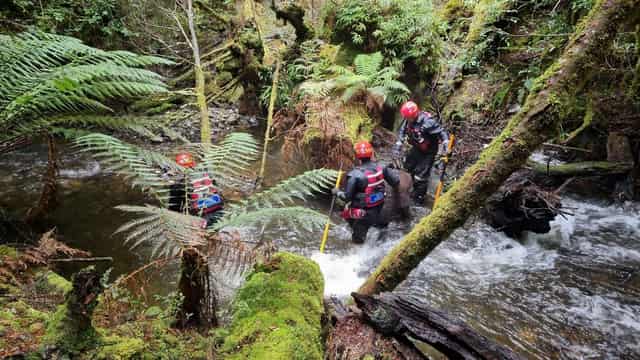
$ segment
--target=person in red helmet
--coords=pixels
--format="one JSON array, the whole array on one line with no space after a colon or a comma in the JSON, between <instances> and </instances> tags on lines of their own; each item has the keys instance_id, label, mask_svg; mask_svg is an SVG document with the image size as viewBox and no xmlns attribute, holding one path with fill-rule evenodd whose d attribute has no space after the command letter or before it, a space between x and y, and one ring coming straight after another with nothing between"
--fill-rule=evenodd
<instances>
[{"instance_id":1,"label":"person in red helmet","mask_svg":"<svg viewBox=\"0 0 640 360\"><path fill-rule=\"evenodd\" d=\"M348 221L352 229L352 242L357 243L364 243L370 226L384 226L381 214L385 197L385 181L395 188L400 182L398 175L390 168L381 166L372 160L373 154L373 146L367 141L358 141L354 148L359 164L347 174L345 190L334 189L333 193L347 204L341 216Z\"/></svg>"},{"instance_id":2,"label":"person in red helmet","mask_svg":"<svg viewBox=\"0 0 640 360\"><path fill-rule=\"evenodd\" d=\"M216 188L213 180L209 177L208 173L195 171L196 163L192 155L186 152L183 152L176 155L176 163L181 167L193 170L171 185L169 197L169 209L175 211L184 213L187 212L193 215L200 216L206 221L205 227L209 226L216 222L220 215L224 205L224 200L222 196ZM190 181L186 181L188 177Z\"/></svg>"},{"instance_id":3,"label":"person in red helmet","mask_svg":"<svg viewBox=\"0 0 640 360\"><path fill-rule=\"evenodd\" d=\"M420 111L418 105L412 101L407 101L401 107L400 111L403 118L402 124L400 127L397 141L393 147L393 155L395 159L400 159L403 155L403 146L406 138L411 146L412 146L405 158L404 165L405 169L413 176L414 184L412 196L415 202L420 205L424 204L425 196L428 188L430 172L437 156L446 154L448 142L448 136L447 131L443 128L432 114L428 112Z\"/></svg>"}]
</instances>

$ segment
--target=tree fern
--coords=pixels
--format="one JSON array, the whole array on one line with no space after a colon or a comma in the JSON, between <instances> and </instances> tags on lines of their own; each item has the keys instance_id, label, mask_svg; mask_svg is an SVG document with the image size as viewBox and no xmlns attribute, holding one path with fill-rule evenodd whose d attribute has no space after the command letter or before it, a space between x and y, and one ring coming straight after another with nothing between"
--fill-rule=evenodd
<instances>
[{"instance_id":1,"label":"tree fern","mask_svg":"<svg viewBox=\"0 0 640 360\"><path fill-rule=\"evenodd\" d=\"M410 92L407 86L398 80L400 74L398 70L391 66L383 67L385 57L379 52L369 54L360 54L355 57L353 68L336 65L330 67L331 78L320 81L306 81L300 87L302 92L310 95L326 97L332 93L339 95L343 102L360 101L368 103L396 105L408 99ZM366 97L374 97L377 101L370 102L366 101Z\"/></svg>"},{"instance_id":2,"label":"tree fern","mask_svg":"<svg viewBox=\"0 0 640 360\"><path fill-rule=\"evenodd\" d=\"M239 203L232 206L230 211L235 212L248 209L270 208L277 205L282 206L290 204L296 199L304 201L315 193L321 193L332 187L335 182L337 171L329 169L317 169L309 171L297 176L286 179L276 185L261 192L252 195Z\"/></svg>"},{"instance_id":3,"label":"tree fern","mask_svg":"<svg viewBox=\"0 0 640 360\"><path fill-rule=\"evenodd\" d=\"M76 145L81 147L81 151L89 151L102 163L107 166L107 171L113 171L131 181L134 186L139 186L144 190L149 192L157 198L162 204L167 204L169 192L167 181L163 179L160 170L161 167L168 167L178 171L182 170L172 161L158 153L142 149L136 146L126 143L108 135L94 133L82 136L76 139Z\"/></svg>"},{"instance_id":4,"label":"tree fern","mask_svg":"<svg viewBox=\"0 0 640 360\"><path fill-rule=\"evenodd\" d=\"M115 207L122 211L136 214L140 217L125 224L118 229L115 233L126 233L125 242L130 245L132 249L144 244L151 246L151 257L164 257L177 255L181 249L188 247L203 247L207 244L206 233L201 227L203 219L193 216L184 214L153 206L133 206L123 205Z\"/></svg>"},{"instance_id":5,"label":"tree fern","mask_svg":"<svg viewBox=\"0 0 640 360\"><path fill-rule=\"evenodd\" d=\"M107 52L85 45L79 40L68 37L42 33L25 33L14 36L0 35L0 141L6 141L15 137L27 136L54 128L60 133L62 128L85 125L78 121L61 121L80 114L87 118L97 115L111 115L113 111L108 104L114 100L135 98L166 91L162 78L154 72L142 68L146 66L172 63L159 57L138 55L124 51ZM121 120L120 124L127 122L132 130L139 119L130 117ZM90 125L100 125L99 121Z\"/></svg>"},{"instance_id":6,"label":"tree fern","mask_svg":"<svg viewBox=\"0 0 640 360\"><path fill-rule=\"evenodd\" d=\"M220 185L225 186L236 184L247 171L252 164L257 158L259 151L258 144L254 137L246 133L236 132L226 136L220 144L200 147L202 159L201 163L198 167L209 171L213 174Z\"/></svg>"},{"instance_id":7,"label":"tree fern","mask_svg":"<svg viewBox=\"0 0 640 360\"><path fill-rule=\"evenodd\" d=\"M302 227L304 230L311 231L322 228L328 220L327 216L309 208L294 206L295 207L273 208L266 208L258 210L249 211L229 212L209 229L210 232L216 232L229 227L242 227L261 226L268 225L276 221L285 223L289 225L296 225Z\"/></svg>"}]
</instances>

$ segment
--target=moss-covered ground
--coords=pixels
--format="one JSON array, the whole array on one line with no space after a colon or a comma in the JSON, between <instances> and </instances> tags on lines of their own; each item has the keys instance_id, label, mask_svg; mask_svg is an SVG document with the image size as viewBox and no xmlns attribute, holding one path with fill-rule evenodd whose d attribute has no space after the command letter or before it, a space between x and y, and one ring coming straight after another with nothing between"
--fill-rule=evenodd
<instances>
[{"instance_id":1,"label":"moss-covered ground","mask_svg":"<svg viewBox=\"0 0 640 360\"><path fill-rule=\"evenodd\" d=\"M221 349L222 354L229 359L321 359L323 355L321 336L321 315L323 311L323 279L318 265L309 259L288 253L279 253L268 263L258 266L238 293L233 305L233 321L229 328Z\"/></svg>"}]
</instances>

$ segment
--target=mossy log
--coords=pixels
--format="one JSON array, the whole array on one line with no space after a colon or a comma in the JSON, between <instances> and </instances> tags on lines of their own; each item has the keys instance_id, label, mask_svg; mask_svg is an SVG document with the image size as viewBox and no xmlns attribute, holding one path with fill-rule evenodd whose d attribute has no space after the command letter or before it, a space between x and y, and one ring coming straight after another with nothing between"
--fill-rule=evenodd
<instances>
[{"instance_id":1,"label":"mossy log","mask_svg":"<svg viewBox=\"0 0 640 360\"><path fill-rule=\"evenodd\" d=\"M65 303L59 306L55 314L49 318L43 344L54 347L56 351L66 354L80 354L85 350L94 347L98 342L98 334L92 325L91 318L94 310L98 304L98 296L103 292L103 287L100 281L100 276L95 267L90 266L73 275L72 288L66 295Z\"/></svg>"},{"instance_id":2,"label":"mossy log","mask_svg":"<svg viewBox=\"0 0 640 360\"><path fill-rule=\"evenodd\" d=\"M288 253L278 253L268 262L258 266L248 278L246 283L239 291L234 301L233 312L233 322L220 350L225 359L309 359L323 359L321 318L323 311L323 279L318 264L304 257Z\"/></svg>"},{"instance_id":3,"label":"mossy log","mask_svg":"<svg viewBox=\"0 0 640 360\"><path fill-rule=\"evenodd\" d=\"M483 205L486 199L514 172L523 166L533 151L549 139L555 136L560 119L560 112L566 99L573 98L591 76L592 61L608 48L617 31L618 26L628 20L638 12L640 0L599 0L589 14L582 20L561 56L543 75L538 78L521 111L513 116L504 130L483 152L479 158L440 200L434 210L426 217L385 257L380 265L359 289L361 293L372 294L393 289L439 244Z\"/></svg>"},{"instance_id":4,"label":"mossy log","mask_svg":"<svg viewBox=\"0 0 640 360\"><path fill-rule=\"evenodd\" d=\"M633 163L621 162L595 161L590 161L570 163L557 165L548 165L531 161L527 161L527 166L531 168L535 173L551 176L563 177L584 176L597 176L620 175L629 173L633 168Z\"/></svg>"}]
</instances>

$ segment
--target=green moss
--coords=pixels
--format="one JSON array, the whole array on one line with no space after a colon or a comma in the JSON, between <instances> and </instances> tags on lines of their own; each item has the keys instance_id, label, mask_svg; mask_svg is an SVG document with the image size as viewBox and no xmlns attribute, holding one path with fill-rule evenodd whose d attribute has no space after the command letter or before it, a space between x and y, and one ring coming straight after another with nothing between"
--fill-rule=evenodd
<instances>
[{"instance_id":1,"label":"green moss","mask_svg":"<svg viewBox=\"0 0 640 360\"><path fill-rule=\"evenodd\" d=\"M226 337L221 350L230 359L322 359L321 330L321 323L323 287L322 275L317 264L306 258L288 253L277 253L270 263L257 267L237 294L233 307L234 319L230 328L230 334Z\"/></svg>"},{"instance_id":2,"label":"green moss","mask_svg":"<svg viewBox=\"0 0 640 360\"><path fill-rule=\"evenodd\" d=\"M55 292L64 294L72 289L71 283L63 277L52 271L47 271L46 273L40 274L36 276L36 286L41 288L45 291L42 292Z\"/></svg>"},{"instance_id":3,"label":"green moss","mask_svg":"<svg viewBox=\"0 0 640 360\"><path fill-rule=\"evenodd\" d=\"M346 136L354 143L359 140L366 140L370 141L372 137L372 132L375 125L363 107L353 106L345 106L343 113L344 124L346 129Z\"/></svg>"},{"instance_id":4,"label":"green moss","mask_svg":"<svg viewBox=\"0 0 640 360\"><path fill-rule=\"evenodd\" d=\"M4 245L0 245L0 258L4 257L8 257L11 259L16 259L19 255L18 249Z\"/></svg>"},{"instance_id":5,"label":"green moss","mask_svg":"<svg viewBox=\"0 0 640 360\"><path fill-rule=\"evenodd\" d=\"M137 338L130 338L115 336L104 337L99 353L95 357L95 359L121 360L125 360L137 358L142 354L146 346L144 340Z\"/></svg>"},{"instance_id":6,"label":"green moss","mask_svg":"<svg viewBox=\"0 0 640 360\"><path fill-rule=\"evenodd\" d=\"M45 345L54 345L65 354L79 354L88 349L95 347L98 343L98 334L92 327L84 331L78 332L73 324L70 323L67 314L67 307L64 305L60 305L55 312L47 319L46 332L42 342Z\"/></svg>"}]
</instances>

